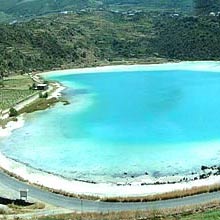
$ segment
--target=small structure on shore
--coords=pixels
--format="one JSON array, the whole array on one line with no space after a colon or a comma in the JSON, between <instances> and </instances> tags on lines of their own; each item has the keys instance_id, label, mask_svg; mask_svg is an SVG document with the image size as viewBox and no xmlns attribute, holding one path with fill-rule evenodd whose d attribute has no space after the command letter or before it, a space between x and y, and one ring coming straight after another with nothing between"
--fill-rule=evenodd
<instances>
[{"instance_id":1,"label":"small structure on shore","mask_svg":"<svg viewBox=\"0 0 220 220\"><path fill-rule=\"evenodd\" d=\"M40 83L42 84L37 84L35 88L37 90L47 90L48 88L48 84L44 83Z\"/></svg>"}]
</instances>

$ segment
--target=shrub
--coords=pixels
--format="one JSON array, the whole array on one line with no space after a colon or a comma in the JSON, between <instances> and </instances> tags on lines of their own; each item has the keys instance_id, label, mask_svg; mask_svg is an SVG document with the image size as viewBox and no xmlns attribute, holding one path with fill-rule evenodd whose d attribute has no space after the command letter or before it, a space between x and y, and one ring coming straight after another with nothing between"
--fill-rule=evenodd
<instances>
[{"instance_id":1,"label":"shrub","mask_svg":"<svg viewBox=\"0 0 220 220\"><path fill-rule=\"evenodd\" d=\"M39 94L39 98L48 98L48 93L46 92L44 93L40 92Z\"/></svg>"},{"instance_id":2,"label":"shrub","mask_svg":"<svg viewBox=\"0 0 220 220\"><path fill-rule=\"evenodd\" d=\"M43 98L48 98L48 93L46 91L43 96Z\"/></svg>"},{"instance_id":3,"label":"shrub","mask_svg":"<svg viewBox=\"0 0 220 220\"><path fill-rule=\"evenodd\" d=\"M39 98L43 98L43 93L41 91L39 94Z\"/></svg>"},{"instance_id":4,"label":"shrub","mask_svg":"<svg viewBox=\"0 0 220 220\"><path fill-rule=\"evenodd\" d=\"M31 87L31 89L34 89L32 90L36 89L36 83L33 83Z\"/></svg>"},{"instance_id":5,"label":"shrub","mask_svg":"<svg viewBox=\"0 0 220 220\"><path fill-rule=\"evenodd\" d=\"M9 113L10 118L11 117L15 117L18 116L18 112L15 108L11 107L13 108L10 108Z\"/></svg>"}]
</instances>

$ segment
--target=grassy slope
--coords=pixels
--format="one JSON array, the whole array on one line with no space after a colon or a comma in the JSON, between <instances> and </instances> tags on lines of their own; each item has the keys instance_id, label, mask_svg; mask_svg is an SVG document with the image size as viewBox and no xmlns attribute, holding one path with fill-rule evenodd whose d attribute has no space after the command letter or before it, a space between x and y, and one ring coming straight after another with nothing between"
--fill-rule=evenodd
<instances>
[{"instance_id":1,"label":"grassy slope","mask_svg":"<svg viewBox=\"0 0 220 220\"><path fill-rule=\"evenodd\" d=\"M46 14L48 13L61 11L66 10L75 10L83 8L92 7L98 5L92 0L73 0L75 1L69 0L56 1L46 0L0 0L0 10L8 15L12 16L15 18L19 18L20 16L31 17L33 16Z\"/></svg>"},{"instance_id":2,"label":"grassy slope","mask_svg":"<svg viewBox=\"0 0 220 220\"><path fill-rule=\"evenodd\" d=\"M102 8L112 10L120 10L141 9L147 11L163 11L182 12L188 14L193 13L204 14L208 14L212 11L216 12L220 11L220 0L155 0L103 0L58 0L60 1L52 0L0 0L0 22L6 22L14 20L12 19L24 20L28 18L33 18L37 16L40 16L63 11L77 11L83 9L93 9Z\"/></svg>"},{"instance_id":3,"label":"grassy slope","mask_svg":"<svg viewBox=\"0 0 220 220\"><path fill-rule=\"evenodd\" d=\"M198 17L182 16L174 18L157 12L151 13L140 13L133 16L107 12L92 12L92 13L61 15L56 15L34 20L28 22L12 25L0 25L0 50L4 52L0 54L0 71L11 74L15 72L24 72L48 70L54 68L67 68L79 66L88 66L104 64L111 62L127 60L130 61L141 60L145 62L162 58L165 60L173 59L182 60L220 60L220 21L219 17Z\"/></svg>"},{"instance_id":4,"label":"grassy slope","mask_svg":"<svg viewBox=\"0 0 220 220\"><path fill-rule=\"evenodd\" d=\"M218 210L214 210L216 211L209 211L202 213L190 215L180 218L183 220L215 220L220 219L220 211Z\"/></svg>"},{"instance_id":5,"label":"grassy slope","mask_svg":"<svg viewBox=\"0 0 220 220\"><path fill-rule=\"evenodd\" d=\"M194 0L177 0L173 1L167 0L156 0L158 1L152 0L108 0L103 0L104 4L109 6L111 9L111 7L116 8L126 8L137 7L146 9L151 10L168 10L173 11L171 10L181 11L187 13L188 13L192 12L194 5Z\"/></svg>"},{"instance_id":6,"label":"grassy slope","mask_svg":"<svg viewBox=\"0 0 220 220\"><path fill-rule=\"evenodd\" d=\"M135 26L135 21L130 21L120 17L110 14L104 14L98 13L84 14L85 15L54 16L12 26L0 25L0 49L5 52L0 55L0 70L5 71L25 71L50 69L54 67L59 67L63 65L75 66L80 65L88 65L93 64L99 61L105 61L111 59L126 59L129 57L133 57L137 58L145 56L145 52L148 48L146 44L149 42L144 39L148 39L152 33L146 34L150 30L151 22L146 16L140 24ZM144 40L141 43L144 47L138 50L136 46L140 44L140 40ZM135 53L139 54L137 57Z\"/></svg>"},{"instance_id":7,"label":"grassy slope","mask_svg":"<svg viewBox=\"0 0 220 220\"><path fill-rule=\"evenodd\" d=\"M123 9L133 8L133 9L137 7L146 10L176 10L180 11L191 12L194 5L193 0L183 0L185 1L178 0L172 1L174 0L137 0L139 1L133 0L73 0L61 0L57 1L47 0L0 0L0 12L2 12L9 16L19 19L21 15L22 16L27 17L32 17L46 14L54 12L69 10L74 10L72 11L88 8L97 8L102 7L106 8Z\"/></svg>"}]
</instances>

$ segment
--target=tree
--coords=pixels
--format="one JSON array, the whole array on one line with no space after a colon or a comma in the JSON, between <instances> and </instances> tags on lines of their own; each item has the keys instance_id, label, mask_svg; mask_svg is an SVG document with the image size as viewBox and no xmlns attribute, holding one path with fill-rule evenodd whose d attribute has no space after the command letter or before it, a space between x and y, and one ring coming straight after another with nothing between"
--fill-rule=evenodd
<instances>
[{"instance_id":1,"label":"tree","mask_svg":"<svg viewBox=\"0 0 220 220\"><path fill-rule=\"evenodd\" d=\"M10 108L9 113L10 118L11 117L15 117L18 116L18 112L15 108L11 107L13 108Z\"/></svg>"},{"instance_id":2,"label":"tree","mask_svg":"<svg viewBox=\"0 0 220 220\"><path fill-rule=\"evenodd\" d=\"M4 85L3 80L3 76L4 76L2 72L0 72L0 87L3 87Z\"/></svg>"}]
</instances>

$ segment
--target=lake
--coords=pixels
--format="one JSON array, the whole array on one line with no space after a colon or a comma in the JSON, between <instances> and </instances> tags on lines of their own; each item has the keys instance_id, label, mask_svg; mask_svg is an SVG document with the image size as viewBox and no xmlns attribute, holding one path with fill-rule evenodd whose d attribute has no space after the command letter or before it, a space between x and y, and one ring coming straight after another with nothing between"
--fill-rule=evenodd
<instances>
[{"instance_id":1,"label":"lake","mask_svg":"<svg viewBox=\"0 0 220 220\"><path fill-rule=\"evenodd\" d=\"M125 182L127 178L137 178L144 175L155 177L178 175L187 175L200 170L201 165L220 165L220 72L216 71L185 68L183 64L181 68L164 68L151 68L147 66L124 68L117 69L117 66L111 71L96 71L92 69L82 74L59 73L46 75L47 79L61 82L66 88L63 92L64 97L70 101L69 105L59 104L50 109L28 115L24 127L14 131L10 137L2 138L0 144L0 151L5 155L29 166L63 176L66 178L87 181L116 183L120 181Z\"/></svg>"}]
</instances>

